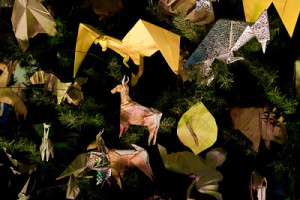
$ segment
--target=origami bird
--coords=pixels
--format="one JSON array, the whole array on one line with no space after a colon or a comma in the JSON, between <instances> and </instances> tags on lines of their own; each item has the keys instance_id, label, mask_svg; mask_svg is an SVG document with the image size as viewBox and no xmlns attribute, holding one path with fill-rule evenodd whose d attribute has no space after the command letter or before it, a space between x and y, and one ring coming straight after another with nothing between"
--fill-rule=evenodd
<instances>
[{"instance_id":1,"label":"origami bird","mask_svg":"<svg viewBox=\"0 0 300 200\"><path fill-rule=\"evenodd\" d=\"M208 67L212 64L215 59L217 59L227 64L243 59L242 57L234 57L233 51L236 51L252 38L256 37L261 44L264 53L266 49L266 44L270 37L268 18L267 11L264 11L262 14L254 24L251 24L246 22L234 21L226 19L219 19L200 44L197 48L189 58L185 64L185 67L198 64L202 62Z\"/></svg>"},{"instance_id":2,"label":"origami bird","mask_svg":"<svg viewBox=\"0 0 300 200\"><path fill-rule=\"evenodd\" d=\"M24 117L24 119L26 119L27 113L27 109L23 101L12 89L6 86L10 83L11 77L14 71L17 66L17 61L10 61L10 63L6 65L5 63L0 63L0 69L2 70L2 74L0 76L0 102L8 104L13 106L16 114L17 120L22 114Z\"/></svg>"},{"instance_id":3,"label":"origami bird","mask_svg":"<svg viewBox=\"0 0 300 200\"><path fill-rule=\"evenodd\" d=\"M135 85L142 74L144 68L143 61L143 57L149 57L159 50L175 74L178 73L180 46L180 36L150 23L140 19L126 35L122 40L117 39L103 34L103 33L91 26L80 23L78 33L76 44L74 67L74 77L75 77L80 66L83 61L88 50L93 43L101 45L103 51L105 51L109 48L121 55L123 58L123 64L129 68L127 61L131 58L135 65L139 65L139 70L137 76L132 72L131 86Z\"/></svg>"},{"instance_id":4,"label":"origami bird","mask_svg":"<svg viewBox=\"0 0 300 200\"><path fill-rule=\"evenodd\" d=\"M29 45L29 39L35 37L39 33L46 33L52 36L56 34L55 24L54 20L45 7L37 0L15 0L11 19L13 27L14 32L20 47L25 52Z\"/></svg>"},{"instance_id":5,"label":"origami bird","mask_svg":"<svg viewBox=\"0 0 300 200\"><path fill-rule=\"evenodd\" d=\"M149 130L150 133L148 139L148 144L149 146L152 139L153 139L152 145L153 143L153 146L156 142L157 134L160 123L160 120L162 116L161 112L153 108L148 108L139 104L136 102L131 100L129 96L129 87L127 84L129 80L129 77L128 79L125 83L125 75L122 81L122 84L118 85L113 89L111 91L112 94L119 92L121 97L121 101L120 124L120 130L119 137L121 137L123 132L126 132L130 125L130 124L135 125L147 126Z\"/></svg>"}]
</instances>

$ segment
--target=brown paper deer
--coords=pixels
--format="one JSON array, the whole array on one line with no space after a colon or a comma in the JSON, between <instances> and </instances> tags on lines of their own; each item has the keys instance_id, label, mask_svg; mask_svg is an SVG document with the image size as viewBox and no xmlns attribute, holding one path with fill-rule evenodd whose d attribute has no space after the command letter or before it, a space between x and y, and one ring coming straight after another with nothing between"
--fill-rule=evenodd
<instances>
[{"instance_id":1,"label":"brown paper deer","mask_svg":"<svg viewBox=\"0 0 300 200\"><path fill-rule=\"evenodd\" d=\"M119 137L121 137L123 132L126 132L130 125L130 124L135 125L147 126L149 130L150 134L148 138L148 144L149 146L152 139L153 139L152 145L153 143L153 146L156 142L157 134L160 123L160 120L162 116L161 112L153 108L148 108L139 104L136 102L131 100L129 96L129 86L126 84L129 82L129 78L127 76L127 80L125 83L125 75L122 81L122 84L118 85L113 89L111 91L112 94L119 92L121 97L121 101L120 124L120 132Z\"/></svg>"}]
</instances>

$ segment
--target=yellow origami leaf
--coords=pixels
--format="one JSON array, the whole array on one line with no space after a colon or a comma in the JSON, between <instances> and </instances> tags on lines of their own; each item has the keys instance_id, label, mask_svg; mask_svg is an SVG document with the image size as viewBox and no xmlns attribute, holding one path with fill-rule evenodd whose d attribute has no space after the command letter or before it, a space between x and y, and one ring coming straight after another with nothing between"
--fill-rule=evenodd
<instances>
[{"instance_id":1,"label":"yellow origami leaf","mask_svg":"<svg viewBox=\"0 0 300 200\"><path fill-rule=\"evenodd\" d=\"M247 23L248 22L255 22L265 9L268 9L271 4L272 3L273 3L282 21L290 36L291 38L293 35L294 30L299 15L300 9L300 1L298 0L243 0L244 11Z\"/></svg>"},{"instance_id":2,"label":"yellow origami leaf","mask_svg":"<svg viewBox=\"0 0 300 200\"><path fill-rule=\"evenodd\" d=\"M100 45L105 52L108 48L113 50L119 54L124 58L123 63L128 67L127 61L131 58L134 63L139 66L139 71L137 75L132 73L131 85L135 85L143 72L143 57L147 56L148 57L160 50L162 54L174 73L178 74L180 46L180 36L143 20L139 20L123 39L122 41L112 37L105 35L93 27L85 24L80 23L77 39L74 66L74 78L86 54L93 42Z\"/></svg>"},{"instance_id":3,"label":"yellow origami leaf","mask_svg":"<svg viewBox=\"0 0 300 200\"><path fill-rule=\"evenodd\" d=\"M192 150L196 154L197 154L208 148L214 144L217 138L217 134L218 130L215 119L211 114L206 108L203 103L199 102L192 107L186 112L182 116L178 123L177 134L181 142Z\"/></svg>"}]
</instances>

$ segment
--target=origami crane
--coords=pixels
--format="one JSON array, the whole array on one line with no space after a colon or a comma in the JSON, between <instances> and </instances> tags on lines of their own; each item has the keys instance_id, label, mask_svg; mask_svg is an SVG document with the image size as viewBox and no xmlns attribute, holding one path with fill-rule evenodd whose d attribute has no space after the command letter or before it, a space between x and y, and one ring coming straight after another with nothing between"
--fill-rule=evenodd
<instances>
[{"instance_id":1,"label":"origami crane","mask_svg":"<svg viewBox=\"0 0 300 200\"><path fill-rule=\"evenodd\" d=\"M239 129L253 144L253 150L257 152L259 147L261 138L265 141L265 145L267 149L270 149L270 142L272 141L276 142L280 144L287 144L288 140L285 123L283 123L283 118L276 119L273 112L269 111L267 108L251 107L244 107L246 108L236 106L230 109L230 113L234 129Z\"/></svg>"},{"instance_id":2,"label":"origami crane","mask_svg":"<svg viewBox=\"0 0 300 200\"><path fill-rule=\"evenodd\" d=\"M262 45L263 53L266 49L266 43L270 38L268 18L267 11L264 11L257 21L253 24L245 22L234 21L226 19L219 19L187 61L185 66L195 65L204 62L205 65L209 67L215 59L222 61L227 64L243 59L242 57L234 57L233 51L236 51L255 36Z\"/></svg>"},{"instance_id":3,"label":"origami crane","mask_svg":"<svg viewBox=\"0 0 300 200\"><path fill-rule=\"evenodd\" d=\"M267 180L266 178L261 176L258 172L254 170L251 175L249 186L250 198L252 200L256 199L259 200L266 200L266 196ZM256 195L258 196L254 197L254 193L258 194Z\"/></svg>"},{"instance_id":4,"label":"origami crane","mask_svg":"<svg viewBox=\"0 0 300 200\"><path fill-rule=\"evenodd\" d=\"M42 144L40 146L41 158L43 162L46 156L46 158L47 163L51 154L52 158L54 158L54 154L52 142L51 141L48 137L50 128L50 124L43 123L45 124L43 124L44 128L44 135L42 139Z\"/></svg>"},{"instance_id":5,"label":"origami crane","mask_svg":"<svg viewBox=\"0 0 300 200\"><path fill-rule=\"evenodd\" d=\"M14 32L20 46L23 51L26 51L29 45L29 38L33 38L39 33L46 33L52 36L56 34L55 24L54 20L45 7L37 0L15 0L11 19L13 27Z\"/></svg>"},{"instance_id":6,"label":"origami crane","mask_svg":"<svg viewBox=\"0 0 300 200\"><path fill-rule=\"evenodd\" d=\"M208 0L210 11L199 4L199 6L197 6L198 1L196 0L187 0L183 1L179 0L159 0L158 5L159 8L169 15L175 16L182 12L186 13L187 14L186 19L191 22L198 25L208 24L214 21L214 14L212 6L210 1Z\"/></svg>"},{"instance_id":7,"label":"origami crane","mask_svg":"<svg viewBox=\"0 0 300 200\"><path fill-rule=\"evenodd\" d=\"M43 71L36 71L30 78L30 82L33 84L44 84L45 90L48 91L52 92L52 94L57 96L57 104L59 104L65 100L65 99L71 104L78 105L80 101L84 99L83 93L82 93L81 89L82 89L81 85L87 82L87 78L79 77L75 79L73 84L70 82L64 83L59 80L55 75L51 73L47 73Z\"/></svg>"},{"instance_id":8,"label":"origami crane","mask_svg":"<svg viewBox=\"0 0 300 200\"><path fill-rule=\"evenodd\" d=\"M150 134L148 138L148 144L149 146L152 139L153 139L152 145L153 143L153 146L156 142L157 134L160 123L160 120L162 116L161 112L153 108L148 108L139 104L136 102L131 100L129 96L129 87L127 84L129 80L129 77L128 79L125 83L125 75L122 81L122 84L118 85L113 89L111 91L112 94L119 92L121 97L121 101L120 124L120 130L119 137L121 137L123 132L126 132L130 125L130 124L134 125L138 125L147 126L149 130Z\"/></svg>"},{"instance_id":9,"label":"origami crane","mask_svg":"<svg viewBox=\"0 0 300 200\"><path fill-rule=\"evenodd\" d=\"M126 35L122 40L122 41L112 37L105 35L90 25L80 23L76 45L74 67L74 78L88 50L93 42L101 46L103 51L105 51L109 48L121 55L124 59L123 60L124 65L128 67L127 61L131 58L134 63L139 66L139 71L137 75L132 73L131 85L135 85L142 74L144 69L143 62L143 57L149 57L159 50L160 50L165 59L173 71L177 75L179 63L180 43L180 36L143 20L139 20L134 26Z\"/></svg>"},{"instance_id":10,"label":"origami crane","mask_svg":"<svg viewBox=\"0 0 300 200\"><path fill-rule=\"evenodd\" d=\"M247 22L255 22L264 10L269 8L269 6L273 3L290 37L294 36L293 35L294 29L296 25L300 10L300 1L296 0L243 0L244 12L246 19Z\"/></svg>"},{"instance_id":11,"label":"origami crane","mask_svg":"<svg viewBox=\"0 0 300 200\"><path fill-rule=\"evenodd\" d=\"M178 123L177 134L180 140L183 144L187 146L193 151L195 155L199 153L213 145L217 139L218 128L217 127L216 122L214 118L206 108L203 103L199 102L193 106L187 111L184 113Z\"/></svg>"},{"instance_id":12,"label":"origami crane","mask_svg":"<svg viewBox=\"0 0 300 200\"><path fill-rule=\"evenodd\" d=\"M8 64L0 63L0 69L2 70L2 74L0 76L0 102L8 104L13 106L16 114L17 119L19 119L19 116L22 115L24 116L24 119L26 119L27 113L27 109L23 101L12 89L6 86L10 83L11 77L17 65L17 61L12 61Z\"/></svg>"},{"instance_id":13,"label":"origami crane","mask_svg":"<svg viewBox=\"0 0 300 200\"><path fill-rule=\"evenodd\" d=\"M218 182L222 180L223 178L222 174L218 171L216 169L217 166L221 166L226 159L226 152L221 148L216 148L209 151L206 155L206 159L204 159L199 156L195 155L191 152L187 151L168 154L166 148L160 145L158 145L159 152L165 166L168 170L182 174L184 174L194 178L194 180L189 187L187 191L187 198L185 199L190 199L191 190L195 185L199 192L211 195L217 199L222 200L222 196L218 191L217 193L218 187Z\"/></svg>"}]
</instances>

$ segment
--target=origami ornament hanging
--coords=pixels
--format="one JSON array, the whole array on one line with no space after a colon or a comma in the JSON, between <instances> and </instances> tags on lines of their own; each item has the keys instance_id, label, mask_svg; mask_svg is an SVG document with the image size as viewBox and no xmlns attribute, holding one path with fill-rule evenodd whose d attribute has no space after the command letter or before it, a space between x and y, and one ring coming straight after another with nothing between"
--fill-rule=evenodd
<instances>
[{"instance_id":1,"label":"origami ornament hanging","mask_svg":"<svg viewBox=\"0 0 300 200\"><path fill-rule=\"evenodd\" d=\"M0 69L2 70L2 74L0 76L0 102L8 104L13 106L16 114L17 119L19 119L19 116L22 115L24 116L24 119L26 119L27 113L27 109L23 101L16 93L12 91L12 89L7 87L8 84L10 83L11 77L17 65L17 61L12 61L8 64L0 63Z\"/></svg>"},{"instance_id":2,"label":"origami ornament hanging","mask_svg":"<svg viewBox=\"0 0 300 200\"><path fill-rule=\"evenodd\" d=\"M69 104L79 105L77 104L84 99L83 94L81 90L81 85L87 82L87 78L85 78L79 77L75 79L73 84L70 82L64 83L59 80L55 75L51 73L47 73L43 71L36 71L30 78L30 82L33 84L44 84L44 87L46 91L50 91L52 94L57 96L57 104L59 104L65 100L66 98Z\"/></svg>"},{"instance_id":3,"label":"origami ornament hanging","mask_svg":"<svg viewBox=\"0 0 300 200\"><path fill-rule=\"evenodd\" d=\"M261 176L258 172L254 170L251 175L249 187L250 195L250 199L253 200L255 199L260 200L266 200L266 196L267 180L266 178ZM256 192L256 198L254 195Z\"/></svg>"},{"instance_id":4,"label":"origami ornament hanging","mask_svg":"<svg viewBox=\"0 0 300 200\"><path fill-rule=\"evenodd\" d=\"M257 21L253 24L225 19L219 19L187 61L185 66L195 65L203 62L208 67L212 64L215 59L217 59L227 64L243 59L242 57L234 57L233 51L236 51L252 38L256 37L262 46L263 54L266 49L266 43L270 38L269 26L268 19L267 11L264 11Z\"/></svg>"},{"instance_id":5,"label":"origami ornament hanging","mask_svg":"<svg viewBox=\"0 0 300 200\"><path fill-rule=\"evenodd\" d=\"M153 108L148 108L139 104L136 102L131 100L129 96L129 87L127 84L129 81L129 77L128 79L125 83L125 75L122 81L122 84L118 85L113 89L111 91L112 94L119 92L121 97L121 101L120 122L120 130L119 137L121 137L123 132L126 132L130 125L130 124L135 125L147 126L149 130L150 133L148 139L148 144L149 146L151 141L153 138L153 140L152 144L155 145L161 117L162 117L162 113L159 111Z\"/></svg>"},{"instance_id":6,"label":"origami ornament hanging","mask_svg":"<svg viewBox=\"0 0 300 200\"><path fill-rule=\"evenodd\" d=\"M42 140L42 144L40 146L41 158L43 162L46 157L46 159L47 163L51 154L52 158L54 158L54 154L53 147L51 140L48 137L50 128L50 124L44 123L43 122L44 130L44 135Z\"/></svg>"},{"instance_id":7,"label":"origami ornament hanging","mask_svg":"<svg viewBox=\"0 0 300 200\"><path fill-rule=\"evenodd\" d=\"M255 22L264 10L268 9L271 4L272 3L273 3L290 37L292 37L296 25L300 10L300 1L298 0L243 0L244 11L245 17L247 22Z\"/></svg>"},{"instance_id":8,"label":"origami ornament hanging","mask_svg":"<svg viewBox=\"0 0 300 200\"><path fill-rule=\"evenodd\" d=\"M120 11L123 7L123 4L121 0L86 0L81 6L81 8L87 8L90 6L94 7L93 8L93 12L98 15L100 16L101 20L112 17L114 15Z\"/></svg>"},{"instance_id":9,"label":"origami ornament hanging","mask_svg":"<svg viewBox=\"0 0 300 200\"><path fill-rule=\"evenodd\" d=\"M86 54L90 47L93 43L101 45L103 51L105 51L109 48L121 55L124 59L123 60L124 65L128 67L127 61L131 58L135 65L139 65L139 70L137 75L132 73L131 85L135 85L142 74L144 68L143 61L143 57L149 57L159 50L173 71L177 75L179 62L180 42L180 36L143 20L139 20L123 39L121 40L105 35L90 25L80 23L79 27L76 45L74 67L74 77L75 77L80 66L83 61Z\"/></svg>"},{"instance_id":10,"label":"origami ornament hanging","mask_svg":"<svg viewBox=\"0 0 300 200\"><path fill-rule=\"evenodd\" d=\"M119 150L113 149L109 151L108 150L109 157L111 161L111 170L112 174L117 181L117 183L120 187L122 190L122 186L120 177L123 177L125 171L130 169L136 167L139 169L152 180L153 175L149 160L149 156L146 150L138 145L132 144L132 146L136 149L134 150Z\"/></svg>"},{"instance_id":11,"label":"origami ornament hanging","mask_svg":"<svg viewBox=\"0 0 300 200\"><path fill-rule=\"evenodd\" d=\"M206 8L202 7L199 0L184 0L186 1L178 0L159 0L158 5L159 8L167 14L173 16L175 16L183 12L187 15L185 19L195 24L200 25L208 24L214 21L214 14L211 2L208 0L209 8L210 6L210 10L209 12ZM205 0L201 0L202 2Z\"/></svg>"},{"instance_id":12,"label":"origami ornament hanging","mask_svg":"<svg viewBox=\"0 0 300 200\"><path fill-rule=\"evenodd\" d=\"M69 176L69 179L67 187L66 198L69 199L75 199L80 191L80 189L78 186L78 178L93 178L89 176L86 176L86 173L93 169L94 164L95 166L96 160L92 157L91 157L89 153L83 153L79 155L78 155L72 162L56 180L58 180L66 177Z\"/></svg>"},{"instance_id":13,"label":"origami ornament hanging","mask_svg":"<svg viewBox=\"0 0 300 200\"><path fill-rule=\"evenodd\" d=\"M286 125L283 121L282 117L276 119L274 112L269 111L267 108L249 107L244 108L242 107L234 107L230 109L230 113L234 129L239 129L253 144L253 150L257 152L259 147L261 138L265 141L265 145L267 149L270 149L270 142L272 141L276 142L280 144L288 144L288 139L286 131Z\"/></svg>"},{"instance_id":14,"label":"origami ornament hanging","mask_svg":"<svg viewBox=\"0 0 300 200\"><path fill-rule=\"evenodd\" d=\"M178 123L177 129L177 133L178 137L182 143L188 147L193 151L195 155L199 153L213 145L217 139L218 128L217 127L216 122L214 118L211 114L206 108L203 103L199 102L193 106L187 111L184 113Z\"/></svg>"},{"instance_id":15,"label":"origami ornament hanging","mask_svg":"<svg viewBox=\"0 0 300 200\"><path fill-rule=\"evenodd\" d=\"M195 155L191 152L186 151L182 152L167 154L167 150L162 146L158 145L159 152L162 159L165 167L169 170L178 173L190 176L195 179L194 180L189 187L187 191L187 198L185 199L190 199L191 190L195 186L200 193L208 194L214 197L219 200L222 200L222 196L218 191L217 193L218 188L218 184L223 178L222 174L216 170L216 167L221 166L226 159L226 152L221 148L216 148L209 151L206 155L206 159L203 159L199 156Z\"/></svg>"},{"instance_id":16,"label":"origami ornament hanging","mask_svg":"<svg viewBox=\"0 0 300 200\"><path fill-rule=\"evenodd\" d=\"M23 51L26 51L29 45L29 39L35 37L39 33L46 33L52 36L56 34L55 24L54 20L45 7L37 0L15 0L11 19L13 27L14 32L20 46Z\"/></svg>"}]
</instances>

